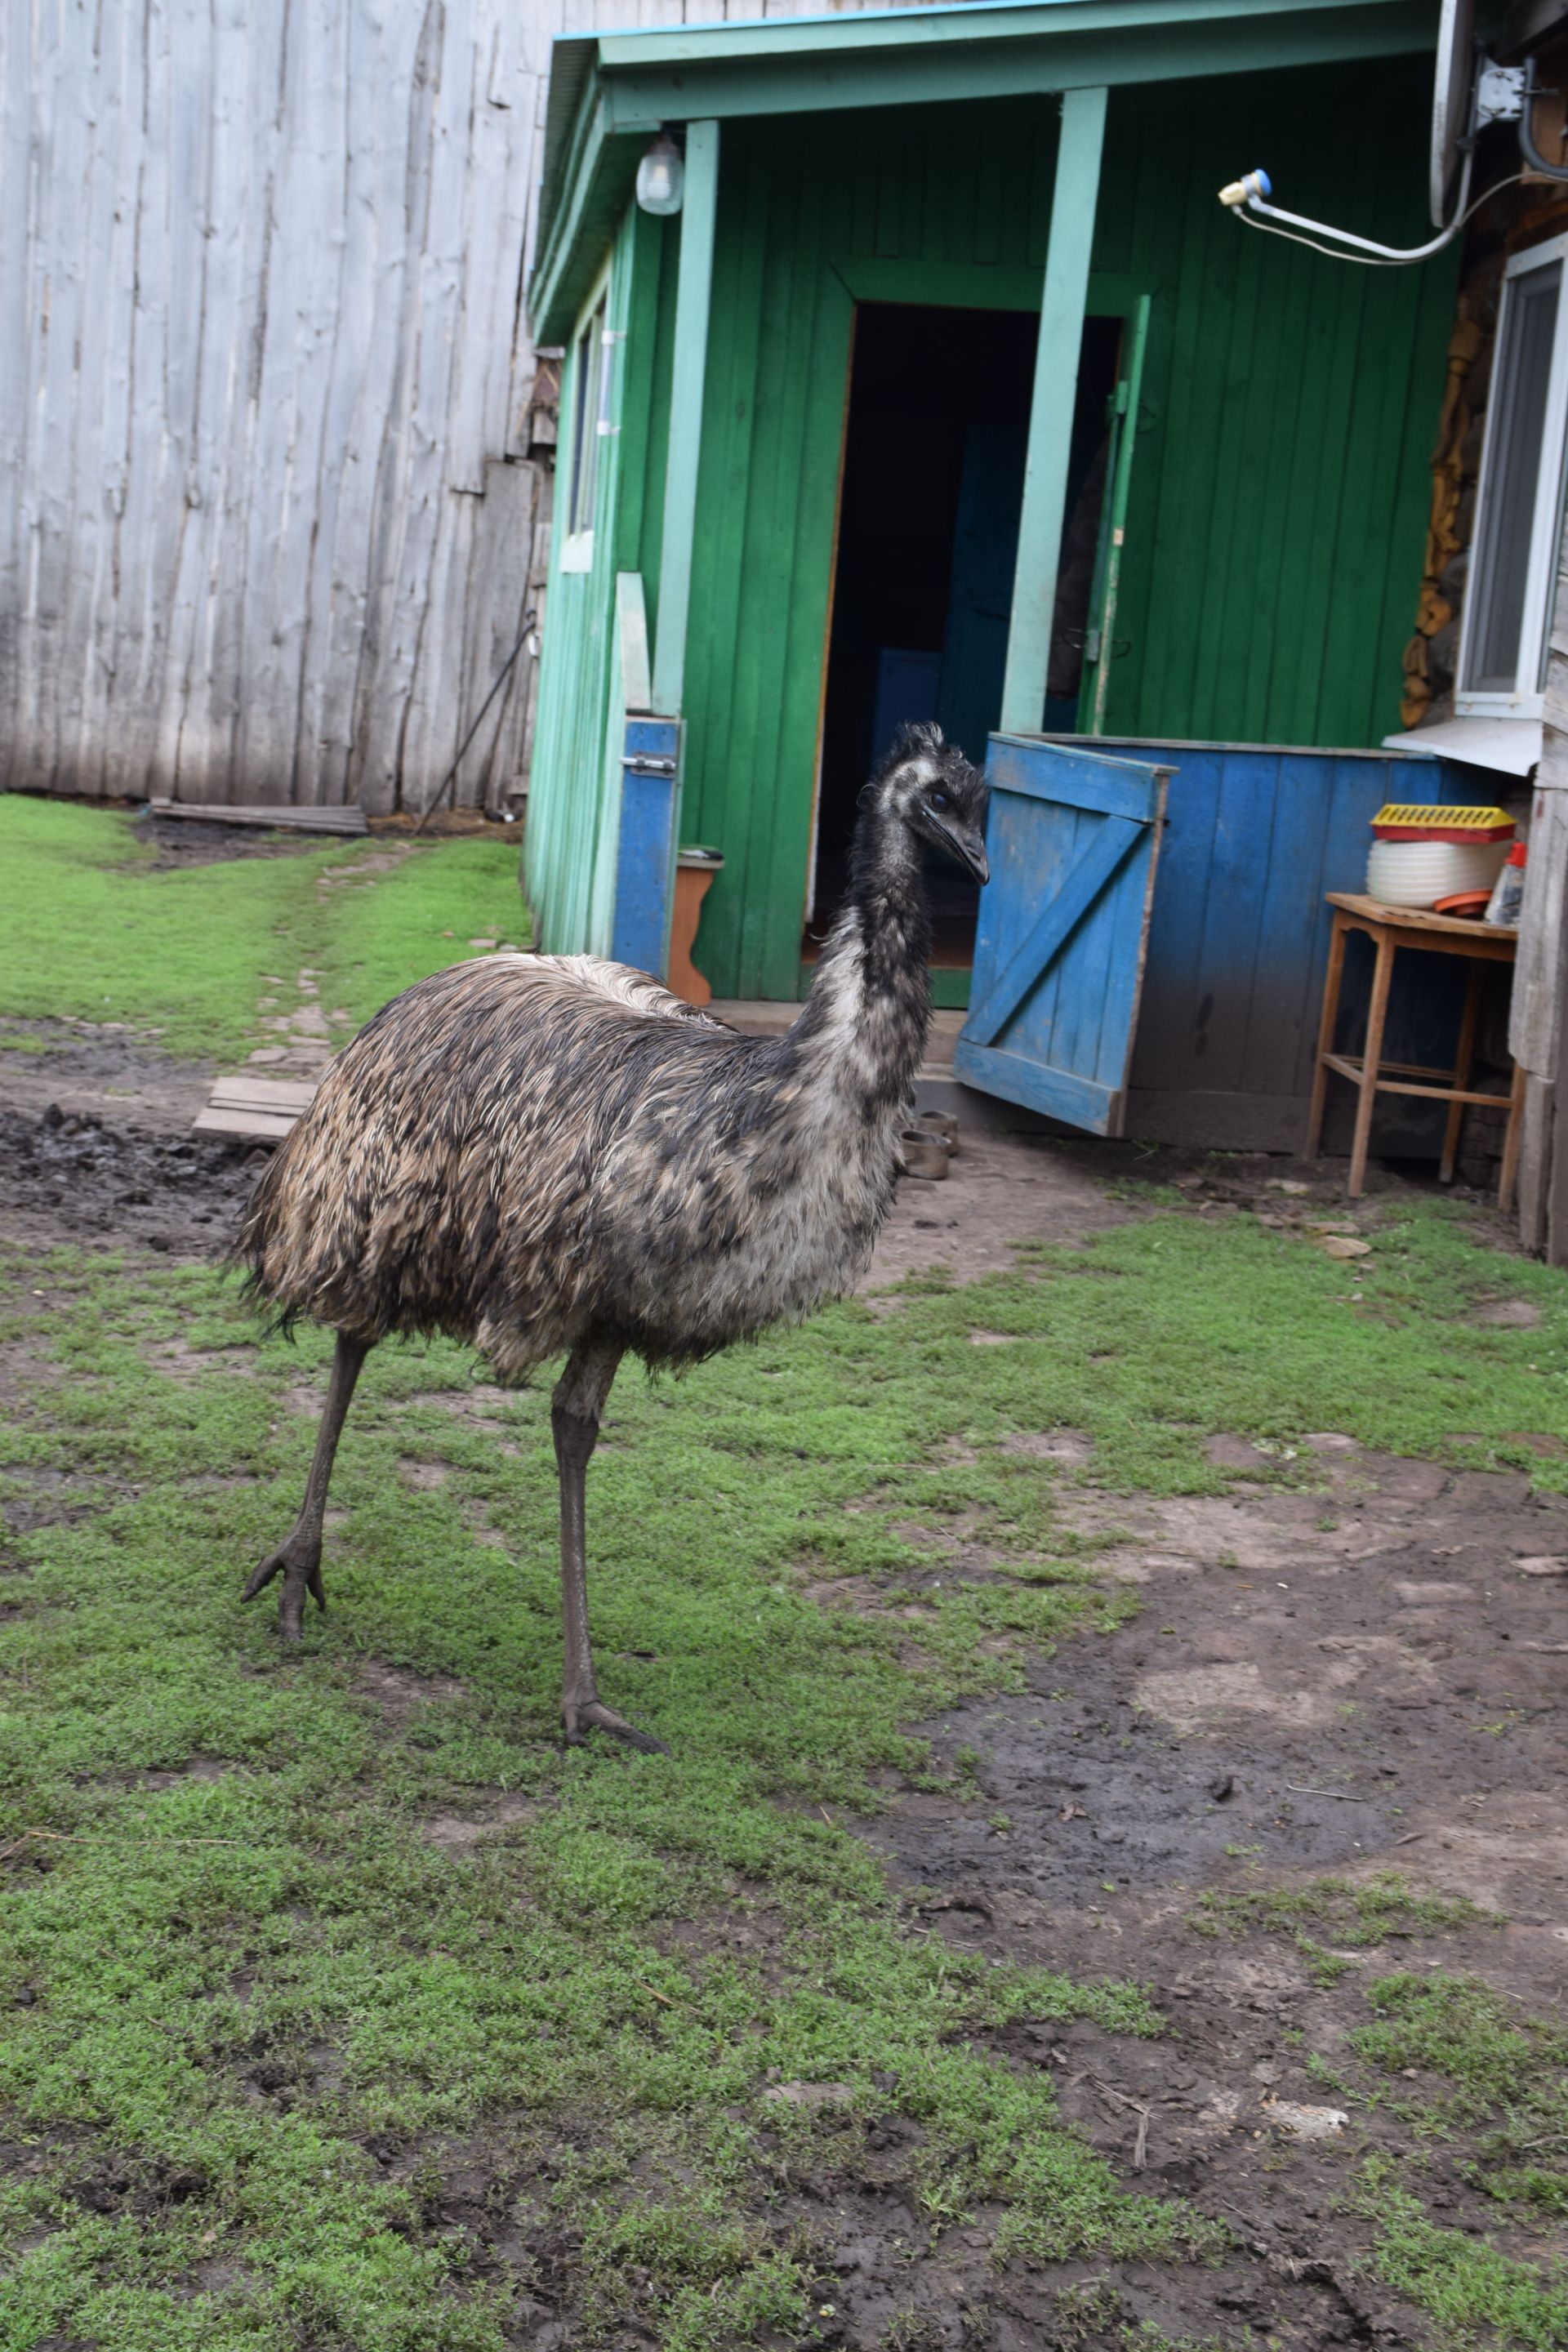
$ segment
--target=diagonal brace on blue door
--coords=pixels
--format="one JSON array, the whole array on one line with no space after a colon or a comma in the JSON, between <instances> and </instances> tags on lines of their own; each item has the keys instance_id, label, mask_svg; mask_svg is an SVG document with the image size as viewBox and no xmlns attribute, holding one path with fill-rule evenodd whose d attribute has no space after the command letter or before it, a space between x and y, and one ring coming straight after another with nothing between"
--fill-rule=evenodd
<instances>
[{"instance_id":1,"label":"diagonal brace on blue door","mask_svg":"<svg viewBox=\"0 0 1568 2352\"><path fill-rule=\"evenodd\" d=\"M1041 914L981 1003L971 1008L964 1032L967 1041L982 1046L992 1044L1030 989L1052 965L1072 934L1147 832L1147 824L1121 817L1106 816L1089 852L1068 874L1064 886Z\"/></svg>"}]
</instances>

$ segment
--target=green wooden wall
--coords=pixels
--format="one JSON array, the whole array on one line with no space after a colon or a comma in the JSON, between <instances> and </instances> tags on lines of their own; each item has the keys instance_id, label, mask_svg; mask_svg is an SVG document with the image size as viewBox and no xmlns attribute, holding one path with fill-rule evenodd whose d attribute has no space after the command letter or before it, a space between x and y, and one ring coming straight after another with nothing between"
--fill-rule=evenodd
<instances>
[{"instance_id":1,"label":"green wooden wall","mask_svg":"<svg viewBox=\"0 0 1568 2352\"><path fill-rule=\"evenodd\" d=\"M1458 267L1452 253L1415 268L1377 268L1342 264L1238 225L1214 199L1218 185L1258 162L1270 170L1279 204L1399 245L1424 242L1428 66L1410 58L1355 71L1261 76L1219 87L1192 110L1144 90L1114 98L1095 262L1130 274L1156 298L1118 634L1131 647L1114 669L1107 731L1312 746L1371 747L1400 725L1401 652L1414 624L1430 494L1429 453L1440 407Z\"/></svg>"},{"instance_id":2,"label":"green wooden wall","mask_svg":"<svg viewBox=\"0 0 1568 2352\"><path fill-rule=\"evenodd\" d=\"M539 945L553 950L608 953L613 928L613 888L620 797L624 700L616 624L616 576L650 558L649 625L655 602L668 411L669 325L661 298L672 245L663 224L632 208L621 225L611 260L606 326L622 339L615 350L610 434L599 451L592 569L566 573L561 568L569 485L564 457L557 484L557 516L545 609L544 641L524 849L524 881ZM578 356L569 346L560 403L563 452L570 449Z\"/></svg>"},{"instance_id":3,"label":"green wooden wall","mask_svg":"<svg viewBox=\"0 0 1568 2352\"><path fill-rule=\"evenodd\" d=\"M1371 745L1398 723L1400 652L1413 621L1428 496L1426 456L1440 401L1454 280L1451 262L1382 271L1336 264L1238 226L1215 200L1220 184L1261 162L1284 204L1397 242L1423 236L1427 65L1413 60L1112 94L1090 308L1113 313L1147 290L1154 305L1124 572L1108 732L1310 745ZM728 860L704 908L699 958L721 995L796 995L839 464L856 299L1037 308L1047 236L1058 107L1044 99L724 123L686 692L684 837L719 845ZM616 475L616 565L642 572L654 611L677 240L637 215L616 261L627 275L625 427ZM552 738L535 763L553 831L529 863L550 903L545 944L586 944L564 916L579 886L562 881L563 780ZM588 667L560 650L565 627L593 629L552 586L542 696L557 671Z\"/></svg>"},{"instance_id":4,"label":"green wooden wall","mask_svg":"<svg viewBox=\"0 0 1568 2352\"><path fill-rule=\"evenodd\" d=\"M688 667L684 835L721 847L727 862L703 909L701 966L720 993L788 998L796 992L855 291L897 299L1037 300L1047 230L1058 108L1045 100L725 125Z\"/></svg>"}]
</instances>

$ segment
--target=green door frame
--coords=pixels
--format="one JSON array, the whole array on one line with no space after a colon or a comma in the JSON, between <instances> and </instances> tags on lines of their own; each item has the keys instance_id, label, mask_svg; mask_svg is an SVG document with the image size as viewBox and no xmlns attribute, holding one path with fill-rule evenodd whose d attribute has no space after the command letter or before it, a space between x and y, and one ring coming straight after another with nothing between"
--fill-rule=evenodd
<instances>
[{"instance_id":1,"label":"green door frame","mask_svg":"<svg viewBox=\"0 0 1568 2352\"><path fill-rule=\"evenodd\" d=\"M1043 720L1080 351L1089 295L1090 257L1100 175L1109 90L1102 88L1068 90L1064 95L1047 256L1002 707L1000 731L1013 735L1039 733Z\"/></svg>"},{"instance_id":2,"label":"green door frame","mask_svg":"<svg viewBox=\"0 0 1568 2352\"><path fill-rule=\"evenodd\" d=\"M687 124L684 198L682 203L656 639L652 679L652 709L665 717L680 718L684 679L708 346L719 180L720 123L713 119Z\"/></svg>"}]
</instances>

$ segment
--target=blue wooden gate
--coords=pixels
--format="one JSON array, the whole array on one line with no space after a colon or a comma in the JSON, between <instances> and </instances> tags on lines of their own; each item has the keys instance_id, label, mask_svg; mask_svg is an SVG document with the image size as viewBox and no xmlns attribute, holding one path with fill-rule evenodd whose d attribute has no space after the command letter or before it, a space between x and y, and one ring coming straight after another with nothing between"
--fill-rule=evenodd
<instances>
[{"instance_id":1,"label":"blue wooden gate","mask_svg":"<svg viewBox=\"0 0 1568 2352\"><path fill-rule=\"evenodd\" d=\"M987 841L993 880L982 895L970 1012L954 1050L954 1075L967 1084L1093 1132L1115 1136L1123 1130L1129 1066L1137 1023L1168 768L1021 739L994 736L987 762L992 796Z\"/></svg>"}]
</instances>

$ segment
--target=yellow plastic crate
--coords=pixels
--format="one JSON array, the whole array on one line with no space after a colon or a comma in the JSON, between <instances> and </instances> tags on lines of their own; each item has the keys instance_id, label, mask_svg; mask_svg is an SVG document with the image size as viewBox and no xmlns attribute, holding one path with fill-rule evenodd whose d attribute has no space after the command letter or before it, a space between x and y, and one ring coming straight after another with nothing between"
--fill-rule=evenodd
<instances>
[{"instance_id":1,"label":"yellow plastic crate","mask_svg":"<svg viewBox=\"0 0 1568 2352\"><path fill-rule=\"evenodd\" d=\"M1427 839L1472 843L1510 839L1515 832L1515 822L1500 808L1424 803L1390 803L1384 806L1373 820L1373 831L1381 839Z\"/></svg>"}]
</instances>

